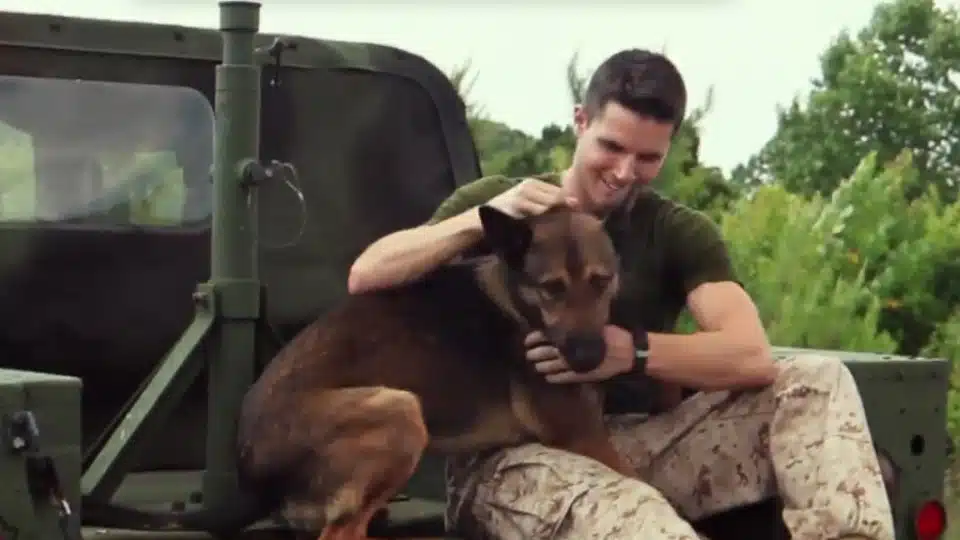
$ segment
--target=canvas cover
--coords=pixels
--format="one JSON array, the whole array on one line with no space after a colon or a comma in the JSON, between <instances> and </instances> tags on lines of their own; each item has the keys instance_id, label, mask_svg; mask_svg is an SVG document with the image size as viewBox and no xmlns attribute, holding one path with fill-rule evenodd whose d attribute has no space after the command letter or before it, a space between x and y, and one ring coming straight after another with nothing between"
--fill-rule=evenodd
<instances>
[{"instance_id":1,"label":"canvas cover","mask_svg":"<svg viewBox=\"0 0 960 540\"><path fill-rule=\"evenodd\" d=\"M16 201L21 176L36 175L35 199L55 201L29 215L17 215L15 203L0 210L0 367L59 372L83 377L85 388L85 444L89 442L187 327L194 311L190 293L208 276L212 108L215 78L221 43L215 30L5 13L0 18L0 197ZM294 183L304 196L306 215L302 234L298 234L304 214L294 190L280 182L262 187L260 195L261 259L271 323L287 336L344 296L348 264L372 240L392 230L421 223L452 190L480 175L477 156L467 127L463 104L443 72L422 58L390 47L284 36L291 46L282 54L282 68L264 67L260 157L292 162L299 174ZM137 191L155 189L149 174L88 159L107 151L172 162L180 190L163 211L154 209L153 220L134 220ZM186 454L156 447L142 465L199 466L203 439L202 415L195 414L205 387L201 382L192 391L194 413L179 418L177 429L187 430L166 440L197 442ZM82 90L85 94L69 107L52 108L39 102L37 89L52 79L62 84L44 98L56 104ZM33 168L23 165L24 148L34 146ZM192 91L172 95L161 86L175 86ZM278 36L261 35L258 44L266 46ZM165 127L131 132L132 125ZM12 96L35 96L18 103ZM130 195L124 205L116 193ZM91 91L90 82L106 84Z\"/></svg>"}]
</instances>

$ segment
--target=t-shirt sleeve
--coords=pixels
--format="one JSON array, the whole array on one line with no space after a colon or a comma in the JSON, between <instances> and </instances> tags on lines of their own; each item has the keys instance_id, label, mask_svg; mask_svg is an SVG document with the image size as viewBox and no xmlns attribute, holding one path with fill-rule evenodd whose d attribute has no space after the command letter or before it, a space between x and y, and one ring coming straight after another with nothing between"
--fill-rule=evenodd
<instances>
[{"instance_id":1,"label":"t-shirt sleeve","mask_svg":"<svg viewBox=\"0 0 960 540\"><path fill-rule=\"evenodd\" d=\"M719 228L709 217L702 213L679 205L668 214L666 222L666 239L668 262L671 271L677 279L685 296L704 283L728 281L739 282L732 264L726 244Z\"/></svg>"},{"instance_id":2,"label":"t-shirt sleeve","mask_svg":"<svg viewBox=\"0 0 960 540\"><path fill-rule=\"evenodd\" d=\"M470 209L483 204L514 186L516 182L499 174L480 178L458 188L439 205L426 224L435 224L460 214Z\"/></svg>"},{"instance_id":3,"label":"t-shirt sleeve","mask_svg":"<svg viewBox=\"0 0 960 540\"><path fill-rule=\"evenodd\" d=\"M496 175L483 177L462 186L456 190L441 203L426 224L435 224L460 214L470 209L483 204L514 186L516 181L503 176ZM491 250L486 241L482 240L461 253L461 257L467 259L489 254Z\"/></svg>"}]
</instances>

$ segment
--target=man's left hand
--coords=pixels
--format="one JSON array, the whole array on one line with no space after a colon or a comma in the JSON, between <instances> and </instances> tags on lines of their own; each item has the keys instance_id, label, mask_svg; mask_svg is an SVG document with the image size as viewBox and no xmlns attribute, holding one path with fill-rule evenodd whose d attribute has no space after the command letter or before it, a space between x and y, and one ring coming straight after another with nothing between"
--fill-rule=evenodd
<instances>
[{"instance_id":1,"label":"man's left hand","mask_svg":"<svg viewBox=\"0 0 960 540\"><path fill-rule=\"evenodd\" d=\"M527 335L524 342L527 360L531 362L539 373L543 374L549 383L575 383L603 381L631 370L634 361L633 338L631 334L618 326L609 325L604 328L604 336L607 348L607 355L600 365L592 371L584 373L577 373L572 370L557 348L548 341L542 332L534 331Z\"/></svg>"}]
</instances>

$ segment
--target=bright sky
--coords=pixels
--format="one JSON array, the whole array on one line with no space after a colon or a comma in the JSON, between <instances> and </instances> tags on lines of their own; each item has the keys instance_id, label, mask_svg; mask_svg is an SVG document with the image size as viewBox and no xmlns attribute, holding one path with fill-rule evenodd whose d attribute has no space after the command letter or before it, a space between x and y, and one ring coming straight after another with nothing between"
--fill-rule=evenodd
<instances>
[{"instance_id":1,"label":"bright sky","mask_svg":"<svg viewBox=\"0 0 960 540\"><path fill-rule=\"evenodd\" d=\"M262 31L392 45L423 56L446 72L470 58L478 76L471 95L494 118L535 135L548 122L568 123L572 111L565 79L565 66L575 50L580 50L581 65L589 69L620 48L641 47L666 50L684 73L693 104L701 103L710 85L714 88L713 109L705 121L701 157L707 162L728 169L747 159L774 133L777 106L808 90L810 79L819 73L819 55L842 28L858 29L866 24L878 0L687 0L623 3L595 0L589 8L585 0L566 0L530 5L499 0L445 4L439 0L416 2L357 0L349 8L346 2L300 3L289 0L263 0ZM84 0L4 0L3 9L10 10L217 27L218 11L216 0ZM938 4L960 5L960 0L938 0Z\"/></svg>"}]
</instances>

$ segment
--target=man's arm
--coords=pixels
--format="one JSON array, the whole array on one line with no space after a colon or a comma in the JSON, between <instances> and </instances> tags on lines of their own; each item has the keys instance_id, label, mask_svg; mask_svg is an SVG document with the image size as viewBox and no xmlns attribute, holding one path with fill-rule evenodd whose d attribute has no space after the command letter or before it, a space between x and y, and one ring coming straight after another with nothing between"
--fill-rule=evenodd
<instances>
[{"instance_id":1,"label":"man's arm","mask_svg":"<svg viewBox=\"0 0 960 540\"><path fill-rule=\"evenodd\" d=\"M686 294L688 308L698 324L699 331L690 335L652 333L648 335L650 352L645 371L652 377L670 383L704 390L758 387L772 383L776 373L767 337L754 302L736 280L725 244L717 227L705 215L683 208L675 211L667 220L669 245L676 248L667 253Z\"/></svg>"},{"instance_id":2,"label":"man's arm","mask_svg":"<svg viewBox=\"0 0 960 540\"><path fill-rule=\"evenodd\" d=\"M650 333L648 337L650 350L646 371L651 377L679 385L705 390L737 389L764 386L773 382L776 372L768 342L754 303L738 283L729 281L703 283L688 294L688 305L701 330L691 335Z\"/></svg>"},{"instance_id":3,"label":"man's arm","mask_svg":"<svg viewBox=\"0 0 960 540\"><path fill-rule=\"evenodd\" d=\"M482 178L460 187L441 204L427 223L413 228L396 231L381 238L370 245L357 258L351 267L348 278L348 290L351 295L396 286L413 281L451 260L483 238L483 233L476 207L508 188L508 179L496 176Z\"/></svg>"}]
</instances>

